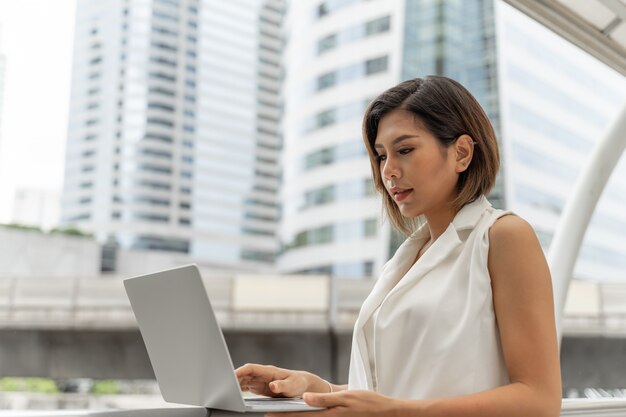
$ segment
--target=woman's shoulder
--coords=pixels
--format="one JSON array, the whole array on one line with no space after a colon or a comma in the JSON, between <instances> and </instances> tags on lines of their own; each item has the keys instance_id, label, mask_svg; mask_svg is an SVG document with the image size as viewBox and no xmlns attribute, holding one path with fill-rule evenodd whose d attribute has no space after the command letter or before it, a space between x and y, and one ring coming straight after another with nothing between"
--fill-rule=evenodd
<instances>
[{"instance_id":1,"label":"woman's shoulder","mask_svg":"<svg viewBox=\"0 0 626 417\"><path fill-rule=\"evenodd\" d=\"M527 221L516 215L504 215L496 220L489 230L489 260L490 270L508 270L528 267L529 263L534 264L538 263L545 264L545 258L541 246L533 228Z\"/></svg>"},{"instance_id":2,"label":"woman's shoulder","mask_svg":"<svg viewBox=\"0 0 626 417\"><path fill-rule=\"evenodd\" d=\"M511 244L515 242L521 243L529 239L536 241L537 238L533 228L526 220L513 213L505 212L495 220L489 229L489 240L492 245L496 245Z\"/></svg>"}]
</instances>

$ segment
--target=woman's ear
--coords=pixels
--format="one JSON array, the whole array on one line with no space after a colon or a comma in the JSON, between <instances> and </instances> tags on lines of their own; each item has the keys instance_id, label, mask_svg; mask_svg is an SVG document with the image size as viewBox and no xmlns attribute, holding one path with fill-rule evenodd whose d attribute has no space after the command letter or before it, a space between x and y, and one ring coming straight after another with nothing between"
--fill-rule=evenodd
<instances>
[{"instance_id":1,"label":"woman's ear","mask_svg":"<svg viewBox=\"0 0 626 417\"><path fill-rule=\"evenodd\" d=\"M468 134L463 134L457 138L454 144L456 155L456 172L459 173L466 171L472 161L474 148L474 141Z\"/></svg>"}]
</instances>

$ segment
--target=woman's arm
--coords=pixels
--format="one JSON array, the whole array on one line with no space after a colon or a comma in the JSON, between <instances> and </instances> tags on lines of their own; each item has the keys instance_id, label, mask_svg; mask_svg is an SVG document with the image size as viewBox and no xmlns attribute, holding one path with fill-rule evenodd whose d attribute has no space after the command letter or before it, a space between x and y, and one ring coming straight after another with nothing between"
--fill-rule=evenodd
<instances>
[{"instance_id":1,"label":"woman's arm","mask_svg":"<svg viewBox=\"0 0 626 417\"><path fill-rule=\"evenodd\" d=\"M423 409L422 416L463 416L467 417L516 416L550 417L559 415L562 396L559 355L555 324L551 277L544 255L532 227L524 219L510 215L501 218L493 225L489 233L490 243L488 266L491 278L495 312L506 365L511 383L502 387L463 397L414 403L412 408Z\"/></svg>"},{"instance_id":2,"label":"woman's arm","mask_svg":"<svg viewBox=\"0 0 626 417\"><path fill-rule=\"evenodd\" d=\"M506 365L511 384L474 394L460 397L416 401L395 399L371 392L359 391L349 391L333 394L307 394L303 397L308 404L332 408L327 411L307 413L310 417L323 416L331 412L335 415L358 416L467 417L556 417L560 414L561 394L560 370L550 273L543 253L532 228L528 223L516 216L504 216L495 223L489 232L490 242L488 265L492 283L494 306Z\"/></svg>"}]
</instances>

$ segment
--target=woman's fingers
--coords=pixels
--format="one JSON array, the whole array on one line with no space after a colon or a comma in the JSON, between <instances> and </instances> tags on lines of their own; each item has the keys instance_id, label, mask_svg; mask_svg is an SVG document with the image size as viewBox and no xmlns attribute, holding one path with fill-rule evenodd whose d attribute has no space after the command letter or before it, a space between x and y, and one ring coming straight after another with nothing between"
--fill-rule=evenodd
<instances>
[{"instance_id":1,"label":"woman's fingers","mask_svg":"<svg viewBox=\"0 0 626 417\"><path fill-rule=\"evenodd\" d=\"M299 396L308 389L309 383L307 377L308 373L278 368L274 366L253 364L246 364L234 371L242 389L255 393L270 396L283 396L292 397Z\"/></svg>"},{"instance_id":2,"label":"woman's fingers","mask_svg":"<svg viewBox=\"0 0 626 417\"><path fill-rule=\"evenodd\" d=\"M236 369L235 374L238 379L247 378L265 378L271 380L272 371L270 366L254 364L246 364Z\"/></svg>"},{"instance_id":3,"label":"woman's fingers","mask_svg":"<svg viewBox=\"0 0 626 417\"><path fill-rule=\"evenodd\" d=\"M279 394L288 391L289 385L289 383L283 380L276 380L268 384L270 389L273 393Z\"/></svg>"}]
</instances>

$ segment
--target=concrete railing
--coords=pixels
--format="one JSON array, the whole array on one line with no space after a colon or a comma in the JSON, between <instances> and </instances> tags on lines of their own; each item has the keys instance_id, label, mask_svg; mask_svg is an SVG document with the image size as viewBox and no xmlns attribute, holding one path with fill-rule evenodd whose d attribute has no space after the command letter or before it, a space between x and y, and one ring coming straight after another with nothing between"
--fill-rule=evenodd
<instances>
[{"instance_id":1,"label":"concrete railing","mask_svg":"<svg viewBox=\"0 0 626 417\"><path fill-rule=\"evenodd\" d=\"M266 329L281 328L326 329L331 327L351 329L361 304L371 289L373 280L332 280L327 276L264 276L239 275L230 277L218 276L204 278L205 287L222 328L243 328ZM58 328L121 329L136 328L136 322L126 295L121 278L93 279L21 279L0 279L0 328Z\"/></svg>"},{"instance_id":2,"label":"concrete railing","mask_svg":"<svg viewBox=\"0 0 626 417\"><path fill-rule=\"evenodd\" d=\"M237 275L208 277L203 279L220 324L226 329L233 328L275 329L280 328L325 329L332 328L348 332L352 327L362 303L374 284L372 279L331 279L326 276L302 276ZM91 279L21 279L0 279L0 328L53 328L125 329L136 328L136 322L124 290L121 278ZM626 284L573 281L565 308L564 332L569 335L626 335Z\"/></svg>"}]
</instances>

